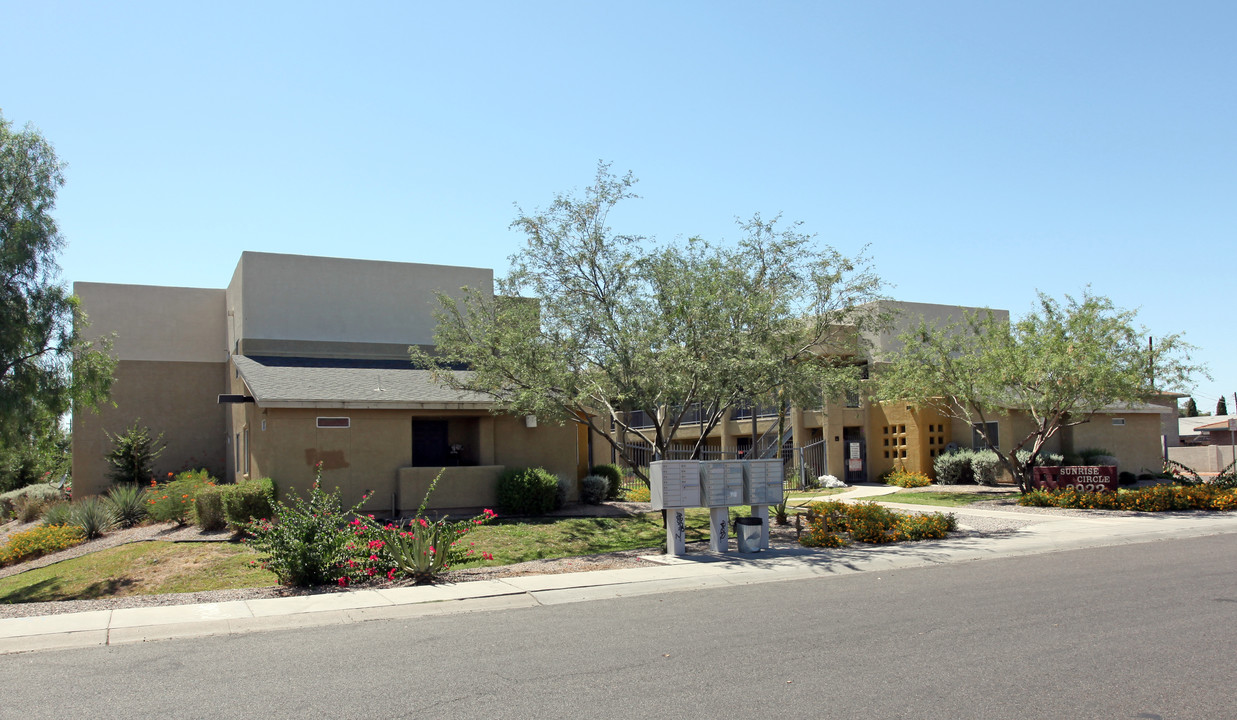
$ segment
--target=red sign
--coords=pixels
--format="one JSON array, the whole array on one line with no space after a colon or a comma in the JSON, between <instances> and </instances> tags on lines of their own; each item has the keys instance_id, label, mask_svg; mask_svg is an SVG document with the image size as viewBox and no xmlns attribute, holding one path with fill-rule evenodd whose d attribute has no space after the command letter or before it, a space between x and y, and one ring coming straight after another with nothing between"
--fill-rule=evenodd
<instances>
[{"instance_id":1,"label":"red sign","mask_svg":"<svg viewBox=\"0 0 1237 720\"><path fill-rule=\"evenodd\" d=\"M1050 490L1069 488L1082 492L1116 492L1119 486L1117 466L1047 466L1033 468L1032 488Z\"/></svg>"}]
</instances>

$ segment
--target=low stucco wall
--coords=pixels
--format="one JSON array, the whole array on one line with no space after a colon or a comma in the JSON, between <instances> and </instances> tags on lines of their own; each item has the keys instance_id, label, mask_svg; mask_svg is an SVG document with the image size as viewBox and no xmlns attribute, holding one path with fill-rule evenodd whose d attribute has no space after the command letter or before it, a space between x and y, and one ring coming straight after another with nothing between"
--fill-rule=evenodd
<instances>
[{"instance_id":1,"label":"low stucco wall","mask_svg":"<svg viewBox=\"0 0 1237 720\"><path fill-rule=\"evenodd\" d=\"M430 498L428 508L494 507L497 503L497 482L505 467L501 465L475 466L438 468L428 467L400 467L397 472L399 499L401 513L412 513L417 509L435 477L441 472L442 476Z\"/></svg>"},{"instance_id":2,"label":"low stucco wall","mask_svg":"<svg viewBox=\"0 0 1237 720\"><path fill-rule=\"evenodd\" d=\"M1200 473L1216 473L1233 461L1233 452L1230 446L1194 446L1190 447L1168 447L1168 454L1169 459L1182 464Z\"/></svg>"}]
</instances>

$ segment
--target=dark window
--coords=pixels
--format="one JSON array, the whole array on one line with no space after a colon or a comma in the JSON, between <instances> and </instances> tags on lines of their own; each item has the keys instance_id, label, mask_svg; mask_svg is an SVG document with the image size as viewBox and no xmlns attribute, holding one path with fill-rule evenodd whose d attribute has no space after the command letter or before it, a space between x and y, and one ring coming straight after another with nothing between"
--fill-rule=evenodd
<instances>
[{"instance_id":1,"label":"dark window","mask_svg":"<svg viewBox=\"0 0 1237 720\"><path fill-rule=\"evenodd\" d=\"M980 432L981 424L993 448L999 448L1000 444L999 441L998 422L992 421L985 424L977 423L973 423L973 439L972 448L976 450L988 449L988 445L985 441Z\"/></svg>"}]
</instances>

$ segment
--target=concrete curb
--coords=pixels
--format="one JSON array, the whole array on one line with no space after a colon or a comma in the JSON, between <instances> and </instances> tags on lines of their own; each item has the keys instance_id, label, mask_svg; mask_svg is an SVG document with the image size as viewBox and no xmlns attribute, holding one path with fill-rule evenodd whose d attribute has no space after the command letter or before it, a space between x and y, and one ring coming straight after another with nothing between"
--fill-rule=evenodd
<instances>
[{"instance_id":1,"label":"concrete curb","mask_svg":"<svg viewBox=\"0 0 1237 720\"><path fill-rule=\"evenodd\" d=\"M967 537L899 545L850 547L831 550L785 547L749 556L730 553L680 557L648 556L650 567L512 578L447 585L362 590L352 592L203 604L119 609L35 617L0 619L0 654L121 644L362 622L374 620L534 607L747 584L816 578L1098 547L1237 532L1237 514L1158 513L1134 517L1098 517L1036 516L1037 523L1000 537Z\"/></svg>"}]
</instances>

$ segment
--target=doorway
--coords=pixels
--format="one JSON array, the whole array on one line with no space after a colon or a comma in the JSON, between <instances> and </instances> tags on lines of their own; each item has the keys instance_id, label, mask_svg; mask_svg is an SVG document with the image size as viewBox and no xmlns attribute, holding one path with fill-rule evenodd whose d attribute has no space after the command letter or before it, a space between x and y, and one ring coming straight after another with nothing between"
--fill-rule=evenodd
<instances>
[{"instance_id":1,"label":"doorway","mask_svg":"<svg viewBox=\"0 0 1237 720\"><path fill-rule=\"evenodd\" d=\"M843 426L843 459L845 470L844 480L848 485L867 482L866 447L861 426Z\"/></svg>"},{"instance_id":2,"label":"doorway","mask_svg":"<svg viewBox=\"0 0 1237 720\"><path fill-rule=\"evenodd\" d=\"M448 458L448 422L444 420L421 420L413 419L412 424L412 467L446 467Z\"/></svg>"}]
</instances>

